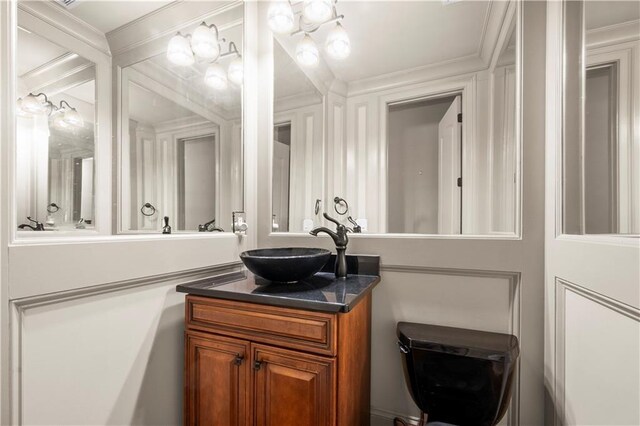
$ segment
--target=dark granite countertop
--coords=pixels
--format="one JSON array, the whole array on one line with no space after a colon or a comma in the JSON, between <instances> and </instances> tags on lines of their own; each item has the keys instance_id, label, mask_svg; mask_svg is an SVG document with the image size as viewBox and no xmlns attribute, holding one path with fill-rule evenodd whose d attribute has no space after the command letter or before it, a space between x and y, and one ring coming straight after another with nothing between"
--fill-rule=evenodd
<instances>
[{"instance_id":1,"label":"dark granite countertop","mask_svg":"<svg viewBox=\"0 0 640 426\"><path fill-rule=\"evenodd\" d=\"M348 256L348 262L351 266L351 274L346 278L336 279L333 273L328 271L332 269L333 261L329 261L324 269L310 278L293 284L274 283L254 275L247 271L231 273L210 279L177 286L176 291L201 296L287 307L328 312L348 312L369 292L380 282L379 271L379 258L375 256Z\"/></svg>"}]
</instances>

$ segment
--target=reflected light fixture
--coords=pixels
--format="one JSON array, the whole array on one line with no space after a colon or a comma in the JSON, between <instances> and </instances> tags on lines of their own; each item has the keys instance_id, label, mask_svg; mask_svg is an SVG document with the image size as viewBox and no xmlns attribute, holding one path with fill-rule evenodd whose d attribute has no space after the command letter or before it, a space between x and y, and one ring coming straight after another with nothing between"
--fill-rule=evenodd
<instances>
[{"instance_id":1,"label":"reflected light fixture","mask_svg":"<svg viewBox=\"0 0 640 426\"><path fill-rule=\"evenodd\" d=\"M167 57L169 61L178 66L191 66L197 62L210 63L204 75L204 80L207 85L217 90L227 89L229 80L235 84L241 85L243 81L243 65L242 56L233 41L229 42L228 52L221 54L221 43L225 43L226 39L219 37L219 31L216 25L203 22L194 30L193 34L183 35L179 32L170 39L167 49ZM235 56L226 70L217 62L230 56Z\"/></svg>"},{"instance_id":2,"label":"reflected light fixture","mask_svg":"<svg viewBox=\"0 0 640 426\"><path fill-rule=\"evenodd\" d=\"M294 27L294 15L290 4L288 0L278 0L271 3L268 10L268 23L272 31L276 33L282 34L290 32Z\"/></svg>"},{"instance_id":3,"label":"reflected light fixture","mask_svg":"<svg viewBox=\"0 0 640 426\"><path fill-rule=\"evenodd\" d=\"M205 76L205 83L214 89L219 90L224 90L228 87L227 73L221 65L217 63L213 63L207 68Z\"/></svg>"},{"instance_id":4,"label":"reflected light fixture","mask_svg":"<svg viewBox=\"0 0 640 426\"><path fill-rule=\"evenodd\" d=\"M218 29L214 24L208 25L203 21L194 31L191 37L191 48L197 57L206 60L215 61L220 55L220 45Z\"/></svg>"},{"instance_id":5,"label":"reflected light fixture","mask_svg":"<svg viewBox=\"0 0 640 426\"><path fill-rule=\"evenodd\" d=\"M350 41L347 33L339 22L337 22L335 27L331 31L328 36L325 44L326 50L330 56L336 59L346 59L350 54L351 50Z\"/></svg>"},{"instance_id":6,"label":"reflected light fixture","mask_svg":"<svg viewBox=\"0 0 640 426\"><path fill-rule=\"evenodd\" d=\"M318 65L319 61L319 51L315 43L309 34L305 34L304 38L297 44L296 49L296 58L299 63L304 66L309 67L314 67Z\"/></svg>"},{"instance_id":7,"label":"reflected light fixture","mask_svg":"<svg viewBox=\"0 0 640 426\"><path fill-rule=\"evenodd\" d=\"M187 37L179 32L170 39L167 50L167 57L170 62L180 66L189 66L195 63L194 55Z\"/></svg>"},{"instance_id":8,"label":"reflected light fixture","mask_svg":"<svg viewBox=\"0 0 640 426\"><path fill-rule=\"evenodd\" d=\"M309 22L314 23L322 23L331 18L333 10L333 0L304 0L303 11L303 15Z\"/></svg>"},{"instance_id":9,"label":"reflected light fixture","mask_svg":"<svg viewBox=\"0 0 640 426\"><path fill-rule=\"evenodd\" d=\"M39 93L35 95L33 93L29 93L28 95L23 98L18 100L21 110L25 113L35 115L47 113L50 113L53 104L49 101L47 96L43 93ZM42 96L44 98L44 102L38 98Z\"/></svg>"},{"instance_id":10,"label":"reflected light fixture","mask_svg":"<svg viewBox=\"0 0 640 426\"><path fill-rule=\"evenodd\" d=\"M236 55L236 58L233 59L229 65L227 73L228 79L237 85L242 85L243 81L243 64L242 57L237 48L234 42L230 42L229 47L229 52L224 56Z\"/></svg>"},{"instance_id":11,"label":"reflected light fixture","mask_svg":"<svg viewBox=\"0 0 640 426\"><path fill-rule=\"evenodd\" d=\"M54 126L64 129L76 128L80 128L84 127L84 121L82 117L75 108L70 105L67 101L61 100L59 106L55 106L48 98L46 94L40 92L36 95L30 93L23 98L18 98L17 103L16 102L18 115L30 117L30 116L46 114L51 116ZM44 98L41 101L40 97Z\"/></svg>"}]
</instances>

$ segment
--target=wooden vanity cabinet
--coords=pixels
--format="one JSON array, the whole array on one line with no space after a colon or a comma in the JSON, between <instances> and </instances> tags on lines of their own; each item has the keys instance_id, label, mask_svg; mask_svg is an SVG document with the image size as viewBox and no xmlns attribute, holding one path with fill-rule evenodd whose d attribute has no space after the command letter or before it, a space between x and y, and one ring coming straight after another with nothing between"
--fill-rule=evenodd
<instances>
[{"instance_id":1,"label":"wooden vanity cabinet","mask_svg":"<svg viewBox=\"0 0 640 426\"><path fill-rule=\"evenodd\" d=\"M369 425L370 387L370 325L371 297L369 293L347 313L327 313L188 295L186 299L185 371L185 425L254 426L354 426Z\"/></svg>"}]
</instances>

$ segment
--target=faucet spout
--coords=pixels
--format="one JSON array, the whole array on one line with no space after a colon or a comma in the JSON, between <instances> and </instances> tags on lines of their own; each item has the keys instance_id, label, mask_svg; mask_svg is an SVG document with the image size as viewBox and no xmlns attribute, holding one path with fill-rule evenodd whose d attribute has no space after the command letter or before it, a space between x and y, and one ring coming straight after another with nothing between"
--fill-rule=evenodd
<instances>
[{"instance_id":1,"label":"faucet spout","mask_svg":"<svg viewBox=\"0 0 640 426\"><path fill-rule=\"evenodd\" d=\"M337 257L335 267L335 276L338 278L347 278L346 250L348 242L347 228L336 220L332 218L325 213L322 215L328 220L336 224L336 232L326 227L318 227L310 231L311 235L316 236L320 233L326 233L332 238L336 246Z\"/></svg>"},{"instance_id":2,"label":"faucet spout","mask_svg":"<svg viewBox=\"0 0 640 426\"><path fill-rule=\"evenodd\" d=\"M338 244L339 236L337 233L325 227L319 227L314 229L309 232L311 235L316 236L320 233L325 233L329 235L334 241L337 245Z\"/></svg>"}]
</instances>

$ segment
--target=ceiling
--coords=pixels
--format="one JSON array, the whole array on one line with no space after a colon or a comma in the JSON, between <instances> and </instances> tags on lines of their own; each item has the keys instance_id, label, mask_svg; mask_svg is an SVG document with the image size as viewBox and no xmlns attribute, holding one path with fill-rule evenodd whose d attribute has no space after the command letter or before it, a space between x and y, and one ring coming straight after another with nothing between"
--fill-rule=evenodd
<instances>
[{"instance_id":1,"label":"ceiling","mask_svg":"<svg viewBox=\"0 0 640 426\"><path fill-rule=\"evenodd\" d=\"M47 63L68 53L68 50L59 46L40 36L27 30L21 29L18 32L17 67L16 71L18 76L22 76L27 73Z\"/></svg>"},{"instance_id":2,"label":"ceiling","mask_svg":"<svg viewBox=\"0 0 640 426\"><path fill-rule=\"evenodd\" d=\"M486 17L489 10L490 1L468 1L445 4L440 1L399 1L341 1L337 3L337 12L346 16L342 22L349 35L351 42L351 55L347 60L339 61L323 56L335 76L342 81L349 82L407 69L439 63L471 55L477 55L483 38ZM332 26L326 25L310 36L321 46ZM303 35L282 38L288 49L295 50L295 45Z\"/></svg>"},{"instance_id":3,"label":"ceiling","mask_svg":"<svg viewBox=\"0 0 640 426\"><path fill-rule=\"evenodd\" d=\"M154 0L122 1L114 0L110 1L76 0L71 7L67 9L68 12L102 32L107 33L173 2L173 0L166 0L162 1Z\"/></svg>"},{"instance_id":4,"label":"ceiling","mask_svg":"<svg viewBox=\"0 0 640 426\"><path fill-rule=\"evenodd\" d=\"M129 86L129 114L132 119L149 126L154 126L178 119L195 116L192 111L179 105L173 101L155 93L132 82Z\"/></svg>"}]
</instances>

